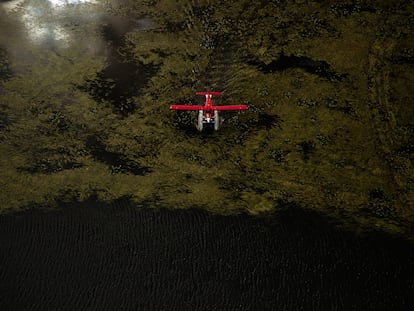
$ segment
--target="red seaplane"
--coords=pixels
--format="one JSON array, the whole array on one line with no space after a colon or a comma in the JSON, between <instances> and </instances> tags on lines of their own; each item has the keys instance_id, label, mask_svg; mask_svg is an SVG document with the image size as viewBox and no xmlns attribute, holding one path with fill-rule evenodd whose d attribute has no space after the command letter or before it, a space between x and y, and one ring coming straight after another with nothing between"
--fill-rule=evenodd
<instances>
[{"instance_id":1,"label":"red seaplane","mask_svg":"<svg viewBox=\"0 0 414 311\"><path fill-rule=\"evenodd\" d=\"M203 130L205 124L208 125L214 125L214 130L218 130L222 122L222 118L219 115L219 111L223 111L246 110L248 109L247 105L231 105L213 106L212 96L220 96L221 92L211 92L196 92L196 95L201 95L205 96L205 106L197 105L171 105L170 108L172 110L184 110L188 111L191 110L195 111L199 111L198 116L198 121L196 127L199 131Z\"/></svg>"}]
</instances>

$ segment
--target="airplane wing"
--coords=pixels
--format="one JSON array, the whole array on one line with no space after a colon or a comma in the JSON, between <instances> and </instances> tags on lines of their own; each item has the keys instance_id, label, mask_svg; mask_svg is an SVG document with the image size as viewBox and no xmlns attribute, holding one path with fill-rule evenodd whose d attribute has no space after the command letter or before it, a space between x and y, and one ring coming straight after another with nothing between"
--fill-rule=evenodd
<instances>
[{"instance_id":1,"label":"airplane wing","mask_svg":"<svg viewBox=\"0 0 414 311\"><path fill-rule=\"evenodd\" d=\"M172 110L205 110L205 106L191 105L171 105L170 108Z\"/></svg>"},{"instance_id":2,"label":"airplane wing","mask_svg":"<svg viewBox=\"0 0 414 311\"><path fill-rule=\"evenodd\" d=\"M248 109L247 105L225 105L221 106L213 106L213 110L221 111L230 110L246 110Z\"/></svg>"}]
</instances>

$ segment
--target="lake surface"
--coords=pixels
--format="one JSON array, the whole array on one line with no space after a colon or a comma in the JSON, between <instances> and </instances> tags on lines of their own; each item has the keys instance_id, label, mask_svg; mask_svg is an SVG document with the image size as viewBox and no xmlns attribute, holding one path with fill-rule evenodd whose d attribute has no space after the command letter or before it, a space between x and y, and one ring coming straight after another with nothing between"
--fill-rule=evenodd
<instances>
[{"instance_id":1,"label":"lake surface","mask_svg":"<svg viewBox=\"0 0 414 311\"><path fill-rule=\"evenodd\" d=\"M36 210L10 215L0 215L0 286L2 294L0 300L2 310L190 310L410 310L414 307L412 276L413 272L414 249L412 245L376 235L358 235L336 229L323 217L291 207L278 218L258 219L247 215L233 216L221 216L194 209L190 210L148 209L121 200L108 205L90 202L79 204L67 205L59 211L44 211Z\"/></svg>"}]
</instances>

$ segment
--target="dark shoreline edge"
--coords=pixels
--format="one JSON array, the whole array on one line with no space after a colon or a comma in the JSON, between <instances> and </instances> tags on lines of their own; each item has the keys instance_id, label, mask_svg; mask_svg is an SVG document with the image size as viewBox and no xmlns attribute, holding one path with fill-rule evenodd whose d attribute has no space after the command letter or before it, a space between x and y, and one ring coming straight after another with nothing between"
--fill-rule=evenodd
<instances>
[{"instance_id":1,"label":"dark shoreline edge","mask_svg":"<svg viewBox=\"0 0 414 311\"><path fill-rule=\"evenodd\" d=\"M302 217L308 216L315 221L321 222L326 226L333 227L331 229L358 237L372 239L379 239L388 241L392 241L414 247L414 236L408 236L398 233L393 233L373 228L372 226L366 227L362 227L347 217L343 215L348 221L342 221L338 215L329 214L330 210L326 211L305 208L293 202L285 203L281 202L277 203L280 207L270 212L266 212L255 215L249 214L247 211L241 210L228 214L223 214L219 211L211 210L199 206L195 206L191 208L177 208L169 206L152 201L145 201L137 202L133 200L133 196L124 196L112 200L106 201L99 200L97 194L93 194L85 199L80 201L72 198L68 199L65 195L56 198L54 204L45 204L33 203L18 210L13 209L7 210L0 210L0 217L3 215L13 215L24 216L24 213L31 212L60 212L68 209L99 208L118 207L139 208L172 211L192 211L206 213L213 216L232 217L244 217L249 218L266 223L271 223L278 222L298 214Z\"/></svg>"}]
</instances>

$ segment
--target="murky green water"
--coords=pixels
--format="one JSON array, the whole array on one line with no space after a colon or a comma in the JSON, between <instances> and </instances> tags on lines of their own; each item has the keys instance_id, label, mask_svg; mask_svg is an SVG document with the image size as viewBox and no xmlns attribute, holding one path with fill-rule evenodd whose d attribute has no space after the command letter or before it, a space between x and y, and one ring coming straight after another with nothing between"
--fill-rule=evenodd
<instances>
[{"instance_id":1,"label":"murky green water","mask_svg":"<svg viewBox=\"0 0 414 311\"><path fill-rule=\"evenodd\" d=\"M353 1L322 3L315 1L235 1L222 3L218 1L66 1L30 0L2 2L0 14L0 159L2 188L0 201L2 210L25 208L34 204L52 205L57 201L83 200L94 195L104 201L126 196L154 206L197 207L226 214L244 211L253 214L273 213L290 204L322 211L356 228L378 229L413 237L413 91L413 5L402 1ZM195 114L169 112L170 103L195 103L195 91L223 91L222 104L243 103L250 105L247 112L226 114L222 129L218 132L197 132L194 127Z\"/></svg>"}]
</instances>

